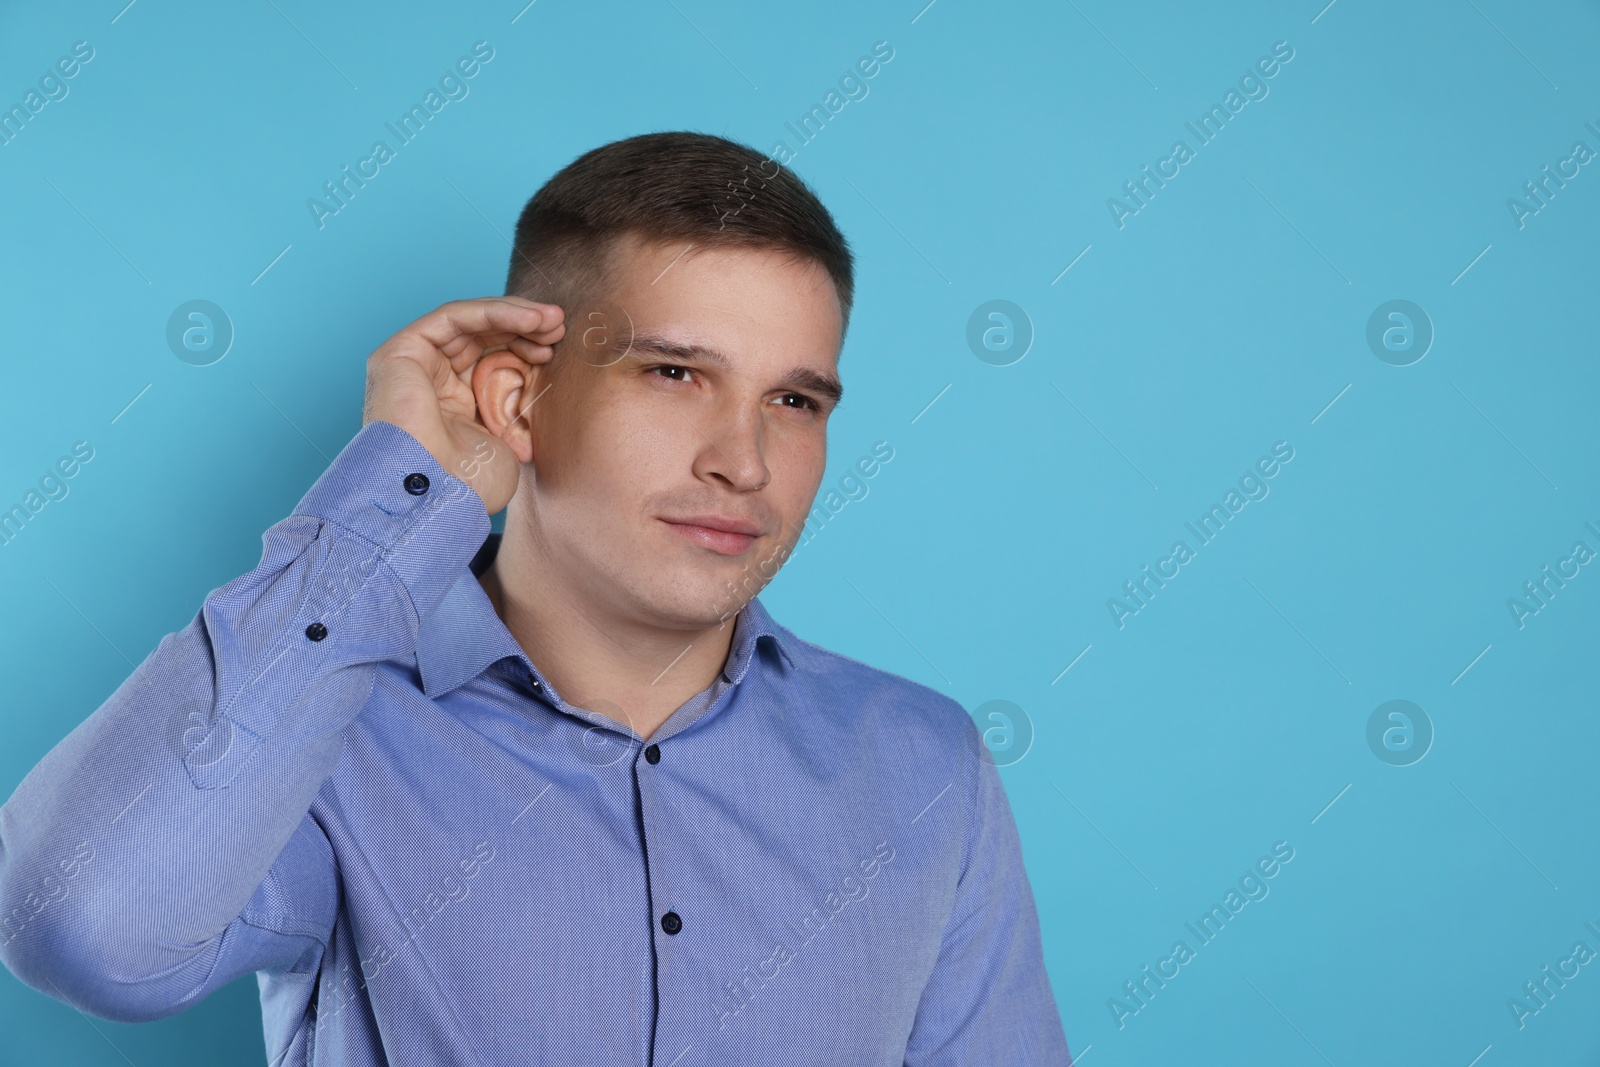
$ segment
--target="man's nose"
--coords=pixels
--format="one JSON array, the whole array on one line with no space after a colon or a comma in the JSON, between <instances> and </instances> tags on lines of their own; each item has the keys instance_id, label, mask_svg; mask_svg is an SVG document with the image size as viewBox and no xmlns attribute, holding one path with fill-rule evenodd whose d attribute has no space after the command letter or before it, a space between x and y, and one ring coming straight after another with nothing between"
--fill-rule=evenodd
<instances>
[{"instance_id":1,"label":"man's nose","mask_svg":"<svg viewBox=\"0 0 1600 1067\"><path fill-rule=\"evenodd\" d=\"M706 473L718 475L737 490L743 492L758 490L767 484L771 476L765 462L763 450L763 421L758 410L749 405L742 404L719 412L712 425L704 428L706 447L701 451Z\"/></svg>"}]
</instances>

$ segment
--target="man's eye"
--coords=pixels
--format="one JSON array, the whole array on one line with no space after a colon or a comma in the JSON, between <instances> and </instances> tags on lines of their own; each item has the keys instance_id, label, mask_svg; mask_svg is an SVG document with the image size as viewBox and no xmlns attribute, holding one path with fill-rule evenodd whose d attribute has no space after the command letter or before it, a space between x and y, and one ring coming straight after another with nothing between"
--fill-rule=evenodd
<instances>
[{"instance_id":1,"label":"man's eye","mask_svg":"<svg viewBox=\"0 0 1600 1067\"><path fill-rule=\"evenodd\" d=\"M793 399L799 401L800 405L783 405L786 406L795 406L802 410L808 408L813 411L820 411L820 405L815 401L808 397L801 394L794 393L785 394L779 399L786 400Z\"/></svg>"},{"instance_id":2,"label":"man's eye","mask_svg":"<svg viewBox=\"0 0 1600 1067\"><path fill-rule=\"evenodd\" d=\"M808 396L797 393L787 393L778 398L782 405L803 411L809 410L814 413L820 413L822 409L820 403ZM691 368L676 364L662 364L645 367L646 373L666 372L670 375L675 374L689 375L693 373ZM683 382L687 380L682 377L668 377L668 380Z\"/></svg>"}]
</instances>

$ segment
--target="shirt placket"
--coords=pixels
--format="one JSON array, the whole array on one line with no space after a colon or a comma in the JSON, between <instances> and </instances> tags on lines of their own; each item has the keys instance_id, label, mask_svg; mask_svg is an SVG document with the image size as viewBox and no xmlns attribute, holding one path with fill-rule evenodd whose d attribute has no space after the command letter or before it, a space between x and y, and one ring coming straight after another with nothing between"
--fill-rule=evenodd
<instances>
[{"instance_id":1,"label":"shirt placket","mask_svg":"<svg viewBox=\"0 0 1600 1067\"><path fill-rule=\"evenodd\" d=\"M671 897L664 862L650 847L664 837L660 823L657 784L652 773L662 760L662 745L644 743L634 732L597 713L571 706L540 678L530 662L523 660L517 668L530 692L557 712L572 720L568 728L585 736L601 730L609 744L599 751L587 740L574 740L574 748L601 767L628 760L631 772L639 847L645 867L648 898L642 920L650 923L652 934L652 965L645 973L646 1017L640 1020L640 1067L652 1067L652 1048L658 1023L659 991L663 975L663 960L671 958L668 943L683 930L683 919L680 913L658 903ZM607 751L612 744L632 751L614 757Z\"/></svg>"},{"instance_id":2,"label":"shirt placket","mask_svg":"<svg viewBox=\"0 0 1600 1067\"><path fill-rule=\"evenodd\" d=\"M670 1062L681 1050L661 1048L656 1040L660 1030L660 989L670 984L681 938L693 936L693 924L700 918L685 901L677 899L671 864L671 832L663 816L664 806L661 795L661 775L669 760L671 745L651 742L635 753L632 766L639 814L642 852L646 868L653 950L653 1014L647 1064Z\"/></svg>"}]
</instances>

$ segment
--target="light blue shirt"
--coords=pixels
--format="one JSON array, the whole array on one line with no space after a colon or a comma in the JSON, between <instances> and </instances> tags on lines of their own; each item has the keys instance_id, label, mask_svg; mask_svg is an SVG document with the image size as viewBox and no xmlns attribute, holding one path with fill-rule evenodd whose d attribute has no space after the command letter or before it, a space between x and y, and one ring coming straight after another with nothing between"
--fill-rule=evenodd
<instances>
[{"instance_id":1,"label":"light blue shirt","mask_svg":"<svg viewBox=\"0 0 1600 1067\"><path fill-rule=\"evenodd\" d=\"M155 1020L184 1010L235 978L258 971L269 1063L284 1065L553 1065L902 1067L1067 1065L1071 1061L1043 962L1037 916L1006 795L969 714L948 696L798 639L754 600L738 612L722 675L674 713L646 743L612 719L568 704L519 647L476 579L499 546L480 498L401 428L373 421L354 437L290 515L264 533L260 565L209 594L194 621L162 641L107 701L44 757L0 810L0 959L28 985L108 1020Z\"/></svg>"}]
</instances>

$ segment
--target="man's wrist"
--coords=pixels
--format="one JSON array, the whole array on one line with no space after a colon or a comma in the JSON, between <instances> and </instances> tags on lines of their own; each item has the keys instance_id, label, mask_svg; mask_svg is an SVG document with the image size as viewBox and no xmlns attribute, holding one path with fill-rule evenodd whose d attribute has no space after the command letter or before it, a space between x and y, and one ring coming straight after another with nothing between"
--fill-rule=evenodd
<instances>
[{"instance_id":1,"label":"man's wrist","mask_svg":"<svg viewBox=\"0 0 1600 1067\"><path fill-rule=\"evenodd\" d=\"M490 521L481 497L469 484L445 468L414 436L394 424L381 420L368 423L353 437L295 507L294 514L312 516L368 541L406 586L420 617L425 616L466 568L490 533Z\"/></svg>"}]
</instances>

